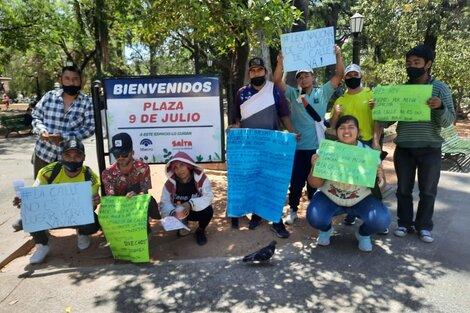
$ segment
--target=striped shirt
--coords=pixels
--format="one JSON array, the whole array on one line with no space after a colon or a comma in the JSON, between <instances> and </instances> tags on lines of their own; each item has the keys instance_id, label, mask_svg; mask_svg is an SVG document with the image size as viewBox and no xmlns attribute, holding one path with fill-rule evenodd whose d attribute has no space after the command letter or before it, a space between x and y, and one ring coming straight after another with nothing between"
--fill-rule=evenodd
<instances>
[{"instance_id":1,"label":"striped shirt","mask_svg":"<svg viewBox=\"0 0 470 313\"><path fill-rule=\"evenodd\" d=\"M236 116L240 121L241 117L241 113L240 106L258 92L251 84L241 87L238 91L235 100L235 112ZM280 90L277 86L274 86L273 93L276 108L278 117L290 116L290 109L286 98L284 92Z\"/></svg>"},{"instance_id":2,"label":"striped shirt","mask_svg":"<svg viewBox=\"0 0 470 313\"><path fill-rule=\"evenodd\" d=\"M33 119L32 124L34 133L39 135L46 130L50 134L56 133L61 135L64 140L75 138L81 140L92 136L95 130L93 106L91 100L88 96L81 92L76 97L66 112L64 110L63 89L50 91L45 94L35 107L32 113ZM39 138L36 140L35 153L38 157L45 161L50 163L60 159L61 151L60 147L48 141L44 141Z\"/></svg>"},{"instance_id":3,"label":"striped shirt","mask_svg":"<svg viewBox=\"0 0 470 313\"><path fill-rule=\"evenodd\" d=\"M451 92L447 85L431 76L427 83L433 85L432 96L440 98L442 102L442 107L439 109L431 109L431 120L429 121L411 122L399 121L396 128L397 136L394 141L397 146L404 148L423 148L427 147L440 148L444 140L440 135L441 128L449 126L454 122L456 116L453 103Z\"/></svg>"}]
</instances>

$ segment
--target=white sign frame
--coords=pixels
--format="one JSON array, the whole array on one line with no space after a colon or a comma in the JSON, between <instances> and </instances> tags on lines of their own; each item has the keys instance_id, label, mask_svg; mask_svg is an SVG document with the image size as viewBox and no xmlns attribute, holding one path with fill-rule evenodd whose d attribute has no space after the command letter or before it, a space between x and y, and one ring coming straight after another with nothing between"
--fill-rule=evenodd
<instances>
[{"instance_id":1,"label":"white sign frame","mask_svg":"<svg viewBox=\"0 0 470 313\"><path fill-rule=\"evenodd\" d=\"M178 151L184 151L198 163L204 163L225 162L224 145L223 108L220 89L220 80L218 76L212 75L182 75L178 76L158 76L106 78L104 83L105 89L107 134L109 139L117 133L125 132L129 134L133 140L134 158L140 159L149 164L166 164ZM107 140L109 144L108 148L111 149L111 140Z\"/></svg>"}]
</instances>

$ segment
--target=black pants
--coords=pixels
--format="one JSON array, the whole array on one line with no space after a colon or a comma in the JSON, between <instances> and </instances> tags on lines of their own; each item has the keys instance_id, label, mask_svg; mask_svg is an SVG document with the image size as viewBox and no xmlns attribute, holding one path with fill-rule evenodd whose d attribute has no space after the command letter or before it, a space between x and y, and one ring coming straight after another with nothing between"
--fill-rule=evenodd
<instances>
[{"instance_id":1,"label":"black pants","mask_svg":"<svg viewBox=\"0 0 470 313\"><path fill-rule=\"evenodd\" d=\"M161 219L161 216L159 211L157 202L153 196L151 196L150 201L148 207L148 217L150 217L154 219Z\"/></svg>"},{"instance_id":2,"label":"black pants","mask_svg":"<svg viewBox=\"0 0 470 313\"><path fill-rule=\"evenodd\" d=\"M75 227L74 228L78 229L78 233L81 235L90 235L96 233L100 228L100 224L99 224L97 215L94 211L94 223L84 225L80 225ZM44 231L32 232L31 235L36 243L34 244L40 244L47 245L49 239L47 235L47 230L42 230ZM63 228L67 228L69 227L65 227ZM61 228L56 228L59 229Z\"/></svg>"},{"instance_id":3,"label":"black pants","mask_svg":"<svg viewBox=\"0 0 470 313\"><path fill-rule=\"evenodd\" d=\"M253 213L251 219L253 221L259 221L263 218L258 215ZM285 225L283 223L282 217L278 223L273 222L273 226L281 225Z\"/></svg>"},{"instance_id":4,"label":"black pants","mask_svg":"<svg viewBox=\"0 0 470 313\"><path fill-rule=\"evenodd\" d=\"M441 162L441 148L406 148L396 147L394 155L394 163L398 181L396 194L397 198L397 206L398 226L410 228L414 225L417 231L424 230L432 231L433 227L433 219L434 207L438 184L440 178ZM419 192L419 200L415 218L413 222L413 199L412 195L416 174L417 173Z\"/></svg>"},{"instance_id":5,"label":"black pants","mask_svg":"<svg viewBox=\"0 0 470 313\"><path fill-rule=\"evenodd\" d=\"M34 169L34 178L35 180L40 169L41 169L51 163L43 160L35 154L34 155L33 165Z\"/></svg>"},{"instance_id":6,"label":"black pants","mask_svg":"<svg viewBox=\"0 0 470 313\"><path fill-rule=\"evenodd\" d=\"M193 211L191 210L187 218L188 220L193 221L198 221L199 227L200 228L204 230L207 227L211 220L213 216L214 211L211 205L210 205L201 211Z\"/></svg>"},{"instance_id":7,"label":"black pants","mask_svg":"<svg viewBox=\"0 0 470 313\"><path fill-rule=\"evenodd\" d=\"M296 150L295 153L292 173L290 182L289 193L289 206L293 211L297 212L300 199L302 194L302 190L306 183L310 173L311 165L311 159L312 155L316 153L316 150ZM307 189L308 199L311 199L316 190L317 189L313 188L307 183Z\"/></svg>"}]
</instances>

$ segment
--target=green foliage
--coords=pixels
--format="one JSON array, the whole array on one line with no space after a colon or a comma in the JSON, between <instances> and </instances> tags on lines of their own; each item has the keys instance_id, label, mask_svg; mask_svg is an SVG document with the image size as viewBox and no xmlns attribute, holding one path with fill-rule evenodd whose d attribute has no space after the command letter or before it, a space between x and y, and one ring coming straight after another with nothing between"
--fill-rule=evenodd
<instances>
[{"instance_id":1,"label":"green foliage","mask_svg":"<svg viewBox=\"0 0 470 313\"><path fill-rule=\"evenodd\" d=\"M470 43L470 38L462 33L462 38L458 38L455 36L451 39L445 36L440 36L438 42L438 48L436 52L437 56L436 60L433 66L433 74L439 79L445 82L451 89L453 93L457 108L459 111L463 104L462 101L464 96L469 94L470 88L470 71L468 71L470 64L470 53L468 50Z\"/></svg>"},{"instance_id":2,"label":"green foliage","mask_svg":"<svg viewBox=\"0 0 470 313\"><path fill-rule=\"evenodd\" d=\"M220 71L226 78L242 70L244 56L239 49L257 46L261 33L269 46L278 48L280 34L300 22L301 12L292 6L293 1L275 0L185 0L0 0L0 73L12 77L11 88L31 97L35 92L34 72L38 75L41 92L51 89L58 73L67 60L72 60L84 69L90 81L96 74L94 59L95 35L102 48L102 65L105 75L146 75L156 68L158 74L193 73L196 69L209 70L205 65L208 57L215 60L212 71ZM468 0L344 0L305 1L301 5L309 4L308 29L335 26L336 38L343 47L343 58L346 64L350 63L352 46L349 30L349 19L356 11L365 16L364 32L360 34L361 50L361 64L366 72L365 79L369 84L399 84L406 80L404 68L404 55L409 48L423 42L436 47L437 56L432 73L451 87L458 102L470 91L470 58L468 53L470 18Z\"/></svg>"},{"instance_id":3,"label":"green foliage","mask_svg":"<svg viewBox=\"0 0 470 313\"><path fill-rule=\"evenodd\" d=\"M426 0L417 1L399 0L360 0L358 6L359 12L366 17L363 37L367 46L362 51L362 64L366 74L366 81L375 84L396 84L403 83L407 79L404 68L404 58L407 51L414 46L421 43L436 47L436 59L433 66L433 75L447 83L452 90L457 102L470 91L470 78L468 70L470 63L470 58L467 49L470 43L467 29L470 24L470 17L469 8L465 1L449 0L430 1Z\"/></svg>"}]
</instances>

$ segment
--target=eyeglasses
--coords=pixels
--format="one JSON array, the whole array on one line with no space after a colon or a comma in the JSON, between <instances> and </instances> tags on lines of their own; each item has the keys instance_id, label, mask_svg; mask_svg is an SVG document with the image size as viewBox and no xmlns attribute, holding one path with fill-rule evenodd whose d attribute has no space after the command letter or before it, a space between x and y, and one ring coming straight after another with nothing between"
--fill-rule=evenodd
<instances>
[{"instance_id":1,"label":"eyeglasses","mask_svg":"<svg viewBox=\"0 0 470 313\"><path fill-rule=\"evenodd\" d=\"M129 155L129 153L125 154L113 154L116 159L123 158L127 158Z\"/></svg>"}]
</instances>

